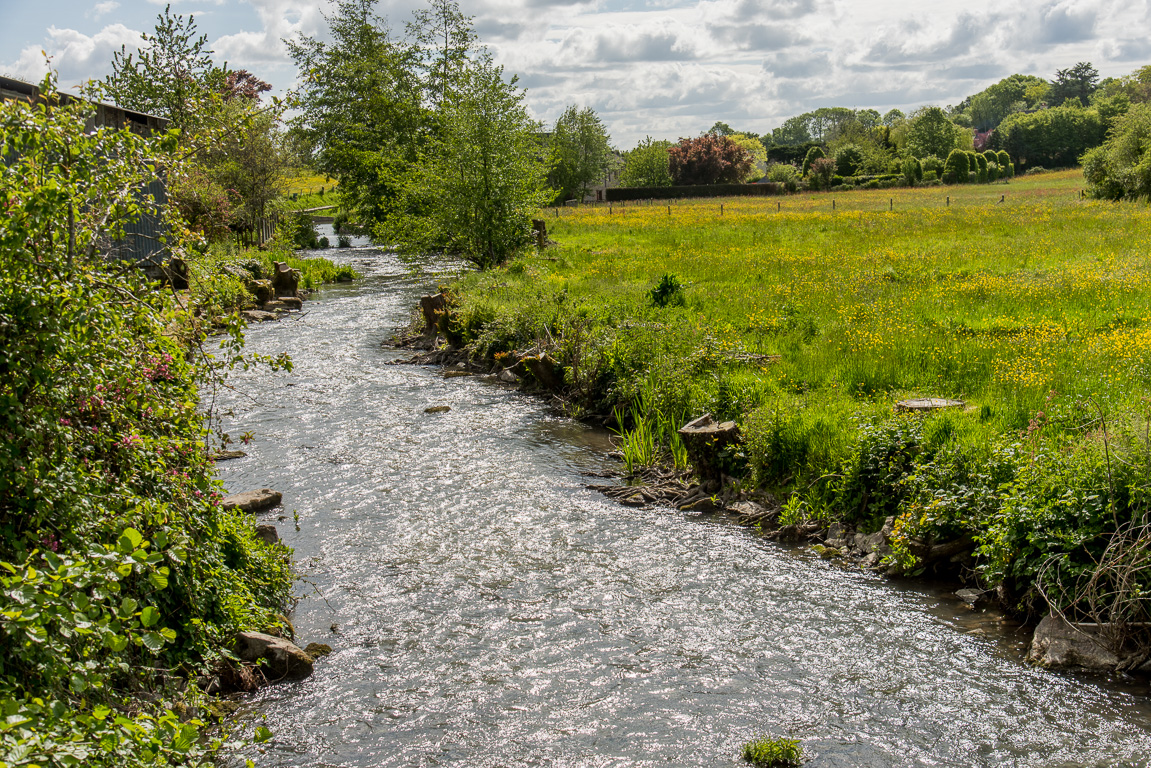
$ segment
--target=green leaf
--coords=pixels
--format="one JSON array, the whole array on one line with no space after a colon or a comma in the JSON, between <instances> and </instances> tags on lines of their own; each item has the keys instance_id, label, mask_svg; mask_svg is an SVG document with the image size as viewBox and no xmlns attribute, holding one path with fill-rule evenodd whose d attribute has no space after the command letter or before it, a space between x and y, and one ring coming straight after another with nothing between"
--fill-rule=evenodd
<instances>
[{"instance_id":1,"label":"green leaf","mask_svg":"<svg viewBox=\"0 0 1151 768\"><path fill-rule=\"evenodd\" d=\"M137 609L139 604L134 598L127 597L122 600L120 607L119 612L122 617L127 617L133 614Z\"/></svg>"},{"instance_id":2,"label":"green leaf","mask_svg":"<svg viewBox=\"0 0 1151 768\"><path fill-rule=\"evenodd\" d=\"M152 606L147 606L141 611L140 616L141 624L145 627L150 627L156 624L160 618L160 614L158 610Z\"/></svg>"},{"instance_id":3,"label":"green leaf","mask_svg":"<svg viewBox=\"0 0 1151 768\"><path fill-rule=\"evenodd\" d=\"M157 631L163 636L166 641L170 642L174 642L176 638L176 634L175 630L168 628L162 628Z\"/></svg>"},{"instance_id":4,"label":"green leaf","mask_svg":"<svg viewBox=\"0 0 1151 768\"><path fill-rule=\"evenodd\" d=\"M169 569L166 567L162 567L151 572L148 577L150 583L158 590L166 588L168 585L168 579Z\"/></svg>"},{"instance_id":5,"label":"green leaf","mask_svg":"<svg viewBox=\"0 0 1151 768\"><path fill-rule=\"evenodd\" d=\"M254 741L257 743L264 743L271 739L273 734L266 726L261 726L256 729L254 736Z\"/></svg>"},{"instance_id":6,"label":"green leaf","mask_svg":"<svg viewBox=\"0 0 1151 768\"><path fill-rule=\"evenodd\" d=\"M154 653L159 653L162 649L165 643L163 637L159 634L155 632L148 632L143 635L141 639L144 646Z\"/></svg>"},{"instance_id":7,"label":"green leaf","mask_svg":"<svg viewBox=\"0 0 1151 768\"><path fill-rule=\"evenodd\" d=\"M128 638L122 635L113 634L105 635L104 642L107 647L114 652L118 653L123 651L128 646Z\"/></svg>"},{"instance_id":8,"label":"green leaf","mask_svg":"<svg viewBox=\"0 0 1151 768\"><path fill-rule=\"evenodd\" d=\"M93 717L98 720L103 720L111 713L111 709L109 707L102 705L97 705L92 712Z\"/></svg>"},{"instance_id":9,"label":"green leaf","mask_svg":"<svg viewBox=\"0 0 1151 768\"><path fill-rule=\"evenodd\" d=\"M138 549L143 540L143 536L133 528L127 528L122 534L118 542L118 546L121 552L126 554Z\"/></svg>"}]
</instances>

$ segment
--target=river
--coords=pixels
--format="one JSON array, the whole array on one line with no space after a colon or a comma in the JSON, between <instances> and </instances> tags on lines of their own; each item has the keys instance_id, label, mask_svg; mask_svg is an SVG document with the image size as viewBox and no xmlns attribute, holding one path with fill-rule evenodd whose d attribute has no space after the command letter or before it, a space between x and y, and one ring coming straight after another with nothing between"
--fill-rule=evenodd
<instances>
[{"instance_id":1,"label":"river","mask_svg":"<svg viewBox=\"0 0 1151 768\"><path fill-rule=\"evenodd\" d=\"M585 472L608 468L604 434L556 415L537 400L474 377L446 378L436 369L386 364L402 354L381 345L435 279L417 276L391 254L364 245L325 253L366 274L356 283L322 288L294 318L249 328L250 351L292 354L294 372L245 371L223 401L231 434L253 433L246 458L220 463L220 475L231 492L268 486L284 492L284 508L263 515L295 551L301 599L292 616L300 643L323 642L334 648L306 681L268 687L244 705L243 728L265 722L276 734L271 742L243 753L259 766L735 766L742 742L762 734L802 739L812 766L1149 766L1151 709L1143 692L1031 669L1020 663L1021 635L993 615L973 613L941 589L909 587L826 562L802 549L782 547L723 520L664 509L626 509L585 488ZM448 404L449 413L425 414L424 408Z\"/></svg>"}]
</instances>

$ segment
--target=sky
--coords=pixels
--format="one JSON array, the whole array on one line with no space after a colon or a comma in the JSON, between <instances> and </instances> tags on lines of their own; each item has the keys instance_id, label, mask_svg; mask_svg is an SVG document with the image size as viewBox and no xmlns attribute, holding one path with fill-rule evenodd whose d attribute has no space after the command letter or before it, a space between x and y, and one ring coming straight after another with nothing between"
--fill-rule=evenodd
<instances>
[{"instance_id":1,"label":"sky","mask_svg":"<svg viewBox=\"0 0 1151 768\"><path fill-rule=\"evenodd\" d=\"M1080 61L1091 61L1103 76L1122 76L1151 61L1151 0L1044 0L937 2L881 0L460 0L460 6L496 59L526 87L526 105L535 118L551 124L568 105L592 108L602 118L617 148L628 149L646 136L673 140L702 133L721 120L736 129L766 133L791 116L822 106L911 110L927 104L950 105L1015 72L1047 77ZM114 50L139 45L141 31L152 31L165 0L0 0L0 73L37 82L45 71L44 52L51 56L63 89L108 73ZM328 3L319 0L171 0L172 12L194 17L200 32L207 35L217 61L255 73L281 94L293 86L297 73L282 40L297 35L325 38ZM379 0L377 10L397 32L422 0Z\"/></svg>"}]
</instances>

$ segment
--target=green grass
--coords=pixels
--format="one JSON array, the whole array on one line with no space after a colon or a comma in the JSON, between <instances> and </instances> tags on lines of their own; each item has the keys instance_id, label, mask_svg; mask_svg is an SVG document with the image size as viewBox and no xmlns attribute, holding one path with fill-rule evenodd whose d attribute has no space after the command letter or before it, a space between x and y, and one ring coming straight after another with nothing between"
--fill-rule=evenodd
<instances>
[{"instance_id":1,"label":"green grass","mask_svg":"<svg viewBox=\"0 0 1151 768\"><path fill-rule=\"evenodd\" d=\"M523 256L499 269L464 275L457 283L459 326L481 356L547 346L564 367L573 414L631 412L632 463L650 459L669 427L705 413L739 422L744 443L724 471L792 500L788 516L842 521L873 530L888 516L897 516L898 563L914 570L913 541L972 535L980 543L976 556L985 585L1007 584L1037 609L1033 580L1048 555L1069 553L1066 589L1101 553L1091 551L1127 519L1138 519L1151 496L1146 469L1151 460L1151 280L1151 209L1145 204L1082 200L1082 174L1068 170L1015 179L1008 183L645 204L599 205L543 211L556 247ZM899 399L930 396L960 399L967 406L916 420L892 414Z\"/></svg>"}]
</instances>

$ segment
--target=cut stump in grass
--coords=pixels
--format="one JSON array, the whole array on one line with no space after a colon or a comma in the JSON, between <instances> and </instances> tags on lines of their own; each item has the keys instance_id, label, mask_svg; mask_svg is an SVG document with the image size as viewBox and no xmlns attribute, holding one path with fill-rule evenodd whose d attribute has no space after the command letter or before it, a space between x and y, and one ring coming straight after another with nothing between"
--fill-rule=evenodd
<instances>
[{"instance_id":1,"label":"cut stump in grass","mask_svg":"<svg viewBox=\"0 0 1151 768\"><path fill-rule=\"evenodd\" d=\"M699 477L702 489L706 492L715 492L722 484L723 470L719 453L725 448L740 441L738 426L732 421L720 423L715 421L710 414L706 414L681 427L678 432L682 439L692 465Z\"/></svg>"},{"instance_id":2,"label":"cut stump in grass","mask_svg":"<svg viewBox=\"0 0 1151 768\"><path fill-rule=\"evenodd\" d=\"M962 407L966 404L965 401L942 398L916 398L900 401L895 404L895 410L898 412L927 412L949 408L958 407Z\"/></svg>"}]
</instances>

